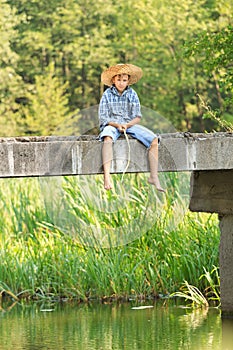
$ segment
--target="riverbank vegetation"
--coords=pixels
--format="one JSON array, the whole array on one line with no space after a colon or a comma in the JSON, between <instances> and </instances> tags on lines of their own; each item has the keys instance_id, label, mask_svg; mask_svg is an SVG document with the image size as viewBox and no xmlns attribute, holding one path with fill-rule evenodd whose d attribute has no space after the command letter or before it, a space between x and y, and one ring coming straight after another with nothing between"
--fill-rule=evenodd
<instances>
[{"instance_id":1,"label":"riverbank vegetation","mask_svg":"<svg viewBox=\"0 0 233 350\"><path fill-rule=\"evenodd\" d=\"M53 178L45 180L31 179L5 179L0 181L1 214L0 227L1 231L0 252L0 293L18 298L59 300L63 298L83 300L100 299L100 300L137 298L142 299L167 296L181 288L185 281L190 285L196 286L209 301L213 295L211 288L219 289L218 273L211 273L218 264L219 232L217 216L208 214L192 213L187 209L187 200L183 186L188 180L187 174L179 178L177 174L170 174L164 178L168 191L166 195L156 193L153 187L147 185L145 174L135 175L125 174L123 186L125 190L124 194L118 190L106 193L107 201L111 206L106 207L106 198L99 197L103 187L102 177L72 177L63 178L59 183L62 193L58 192L58 185ZM117 174L114 179L115 186L120 186L121 177ZM211 275L211 282L202 275L207 274ZM64 199L68 204L61 209ZM124 198L125 204L118 204ZM48 197L48 187L51 191Z\"/></svg>"}]
</instances>

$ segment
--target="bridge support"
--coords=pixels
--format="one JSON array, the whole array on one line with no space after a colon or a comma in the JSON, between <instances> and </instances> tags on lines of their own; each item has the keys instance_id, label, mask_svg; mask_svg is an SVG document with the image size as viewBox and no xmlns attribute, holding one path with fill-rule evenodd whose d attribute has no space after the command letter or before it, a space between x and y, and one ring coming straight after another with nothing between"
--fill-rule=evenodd
<instances>
[{"instance_id":1,"label":"bridge support","mask_svg":"<svg viewBox=\"0 0 233 350\"><path fill-rule=\"evenodd\" d=\"M220 251L220 276L221 282L220 286L221 296L221 305L222 313L223 317L229 317L233 318L233 215L224 215L220 217L220 228L221 232Z\"/></svg>"},{"instance_id":2,"label":"bridge support","mask_svg":"<svg viewBox=\"0 0 233 350\"><path fill-rule=\"evenodd\" d=\"M233 170L219 170L217 171L196 171L192 173L191 182L191 190L190 209L193 211L197 211L214 213L218 213L220 222L221 237L220 240L220 252L219 256L220 262L220 284L221 302L222 318L233 318Z\"/></svg>"}]
</instances>

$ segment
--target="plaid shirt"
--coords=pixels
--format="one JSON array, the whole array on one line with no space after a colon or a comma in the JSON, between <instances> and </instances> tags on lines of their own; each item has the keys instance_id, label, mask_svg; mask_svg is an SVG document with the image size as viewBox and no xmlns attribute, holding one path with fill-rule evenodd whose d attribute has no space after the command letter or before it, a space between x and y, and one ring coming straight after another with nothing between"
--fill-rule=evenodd
<instances>
[{"instance_id":1,"label":"plaid shirt","mask_svg":"<svg viewBox=\"0 0 233 350\"><path fill-rule=\"evenodd\" d=\"M137 94L131 87L127 87L121 96L114 85L104 92L100 101L99 110L99 114L100 130L102 131L107 124L111 121L116 123L123 124L127 123L136 117L141 117L140 101Z\"/></svg>"}]
</instances>

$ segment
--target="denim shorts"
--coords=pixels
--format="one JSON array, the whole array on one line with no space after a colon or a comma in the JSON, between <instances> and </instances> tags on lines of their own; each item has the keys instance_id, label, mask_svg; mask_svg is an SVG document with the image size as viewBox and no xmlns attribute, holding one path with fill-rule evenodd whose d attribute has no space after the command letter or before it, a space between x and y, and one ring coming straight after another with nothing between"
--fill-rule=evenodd
<instances>
[{"instance_id":1,"label":"denim shorts","mask_svg":"<svg viewBox=\"0 0 233 350\"><path fill-rule=\"evenodd\" d=\"M153 140L157 138L159 143L160 137L147 128L141 125L137 124L127 129L126 132L128 134L142 143L148 148L150 147ZM103 141L103 138L107 136L111 137L114 143L123 133L113 126L107 125L100 134L100 140Z\"/></svg>"}]
</instances>

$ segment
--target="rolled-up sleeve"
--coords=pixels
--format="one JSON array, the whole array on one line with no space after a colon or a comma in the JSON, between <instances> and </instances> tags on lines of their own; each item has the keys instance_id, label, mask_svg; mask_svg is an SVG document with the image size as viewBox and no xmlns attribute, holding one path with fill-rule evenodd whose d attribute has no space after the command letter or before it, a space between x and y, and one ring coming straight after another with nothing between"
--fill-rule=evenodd
<instances>
[{"instance_id":1,"label":"rolled-up sleeve","mask_svg":"<svg viewBox=\"0 0 233 350\"><path fill-rule=\"evenodd\" d=\"M110 116L110 113L107 99L104 93L100 101L98 115L99 113L99 118L100 130L101 130L108 124Z\"/></svg>"},{"instance_id":2,"label":"rolled-up sleeve","mask_svg":"<svg viewBox=\"0 0 233 350\"><path fill-rule=\"evenodd\" d=\"M134 92L131 97L131 118L140 117L142 117L141 110L140 102L137 94L134 90L133 92Z\"/></svg>"}]
</instances>

